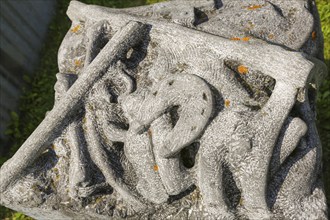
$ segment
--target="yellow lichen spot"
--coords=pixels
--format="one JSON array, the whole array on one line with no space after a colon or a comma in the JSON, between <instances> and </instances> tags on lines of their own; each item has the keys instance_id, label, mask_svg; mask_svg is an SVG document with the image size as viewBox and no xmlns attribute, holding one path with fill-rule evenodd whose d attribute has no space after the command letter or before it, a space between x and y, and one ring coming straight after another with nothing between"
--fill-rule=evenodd
<instances>
[{"instance_id":1,"label":"yellow lichen spot","mask_svg":"<svg viewBox=\"0 0 330 220\"><path fill-rule=\"evenodd\" d=\"M262 116L267 116L269 114L265 111L260 110L262 111L261 112Z\"/></svg>"},{"instance_id":2,"label":"yellow lichen spot","mask_svg":"<svg viewBox=\"0 0 330 220\"><path fill-rule=\"evenodd\" d=\"M192 201L201 201L202 200L202 196L198 188L196 188L190 195Z\"/></svg>"},{"instance_id":3,"label":"yellow lichen spot","mask_svg":"<svg viewBox=\"0 0 330 220\"><path fill-rule=\"evenodd\" d=\"M246 66L240 65L239 65L237 69L240 74L247 74L248 72L248 68Z\"/></svg>"},{"instance_id":4,"label":"yellow lichen spot","mask_svg":"<svg viewBox=\"0 0 330 220\"><path fill-rule=\"evenodd\" d=\"M312 34L312 40L315 41L317 37L316 31L313 31Z\"/></svg>"},{"instance_id":5,"label":"yellow lichen spot","mask_svg":"<svg viewBox=\"0 0 330 220\"><path fill-rule=\"evenodd\" d=\"M153 168L153 169L156 173L159 169L158 165L154 165Z\"/></svg>"},{"instance_id":6,"label":"yellow lichen spot","mask_svg":"<svg viewBox=\"0 0 330 220\"><path fill-rule=\"evenodd\" d=\"M244 202L244 199L241 197L239 201L239 205L242 206L243 206Z\"/></svg>"},{"instance_id":7,"label":"yellow lichen spot","mask_svg":"<svg viewBox=\"0 0 330 220\"><path fill-rule=\"evenodd\" d=\"M55 191L57 187L53 179L51 179L50 182L50 187Z\"/></svg>"},{"instance_id":8,"label":"yellow lichen spot","mask_svg":"<svg viewBox=\"0 0 330 220\"><path fill-rule=\"evenodd\" d=\"M87 121L86 117L83 117L82 119L82 123L85 124L86 124L86 119Z\"/></svg>"},{"instance_id":9,"label":"yellow lichen spot","mask_svg":"<svg viewBox=\"0 0 330 220\"><path fill-rule=\"evenodd\" d=\"M274 34L269 34L268 37L269 39L273 39L274 38Z\"/></svg>"},{"instance_id":10,"label":"yellow lichen spot","mask_svg":"<svg viewBox=\"0 0 330 220\"><path fill-rule=\"evenodd\" d=\"M249 41L250 39L250 37L244 37L243 36L242 41Z\"/></svg>"},{"instance_id":11,"label":"yellow lichen spot","mask_svg":"<svg viewBox=\"0 0 330 220\"><path fill-rule=\"evenodd\" d=\"M246 8L249 10L253 10L258 9L262 7L262 5L251 5Z\"/></svg>"},{"instance_id":12,"label":"yellow lichen spot","mask_svg":"<svg viewBox=\"0 0 330 220\"><path fill-rule=\"evenodd\" d=\"M231 38L230 39L230 40L237 41L239 41L241 39L237 37L233 37Z\"/></svg>"},{"instance_id":13,"label":"yellow lichen spot","mask_svg":"<svg viewBox=\"0 0 330 220\"><path fill-rule=\"evenodd\" d=\"M56 149L56 146L54 144L50 147L54 150Z\"/></svg>"},{"instance_id":14,"label":"yellow lichen spot","mask_svg":"<svg viewBox=\"0 0 330 220\"><path fill-rule=\"evenodd\" d=\"M75 66L79 67L80 65L81 67L82 62L80 61L82 60L76 59L74 61Z\"/></svg>"},{"instance_id":15,"label":"yellow lichen spot","mask_svg":"<svg viewBox=\"0 0 330 220\"><path fill-rule=\"evenodd\" d=\"M101 202L102 202L103 198L102 196L95 199L95 204L97 204Z\"/></svg>"},{"instance_id":16,"label":"yellow lichen spot","mask_svg":"<svg viewBox=\"0 0 330 220\"><path fill-rule=\"evenodd\" d=\"M225 107L227 107L227 109L230 105L230 100L226 99L225 102Z\"/></svg>"},{"instance_id":17,"label":"yellow lichen spot","mask_svg":"<svg viewBox=\"0 0 330 220\"><path fill-rule=\"evenodd\" d=\"M255 25L252 21L248 21L248 24L250 29L255 27Z\"/></svg>"},{"instance_id":18,"label":"yellow lichen spot","mask_svg":"<svg viewBox=\"0 0 330 220\"><path fill-rule=\"evenodd\" d=\"M71 32L76 33L81 29L81 25L77 25L71 29Z\"/></svg>"}]
</instances>

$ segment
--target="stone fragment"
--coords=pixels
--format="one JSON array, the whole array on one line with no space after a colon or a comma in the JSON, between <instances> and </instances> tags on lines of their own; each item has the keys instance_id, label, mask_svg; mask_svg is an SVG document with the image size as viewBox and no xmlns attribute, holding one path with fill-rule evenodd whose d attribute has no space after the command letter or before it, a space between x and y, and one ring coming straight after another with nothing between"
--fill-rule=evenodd
<instances>
[{"instance_id":1,"label":"stone fragment","mask_svg":"<svg viewBox=\"0 0 330 220\"><path fill-rule=\"evenodd\" d=\"M321 145L315 125L315 93L327 71L323 61L323 44L315 2L305 0L277 1L241 0L196 0L190 1L178 0L129 9L113 9L71 1L67 13L73 23L60 47L58 54L59 71L55 88L55 105L35 131L26 141L15 155L0 168L0 203L38 219L222 219L327 219L327 209L321 178Z\"/></svg>"}]
</instances>

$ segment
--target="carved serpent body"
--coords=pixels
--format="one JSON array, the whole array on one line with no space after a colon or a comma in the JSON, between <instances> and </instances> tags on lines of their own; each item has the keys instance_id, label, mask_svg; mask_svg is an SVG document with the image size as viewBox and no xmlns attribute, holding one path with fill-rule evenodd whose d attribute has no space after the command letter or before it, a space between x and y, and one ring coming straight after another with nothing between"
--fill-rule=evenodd
<instances>
[{"instance_id":1,"label":"carved serpent body","mask_svg":"<svg viewBox=\"0 0 330 220\"><path fill-rule=\"evenodd\" d=\"M140 179L145 179L142 188L148 192L142 194L147 198L154 197L153 201L162 202L167 200L166 194L173 195L179 194L189 187L192 183L189 177L180 161L178 154L182 149L190 144L199 137L208 122L212 112L213 101L211 92L206 83L198 77L193 75L176 75L165 78L153 87L150 92L137 92L120 99L123 104L123 109L130 122L130 126L125 144L125 153L136 169L141 171L139 176L145 175ZM162 115L170 111L174 106L179 106L179 117L174 125L170 125ZM162 196L151 194L148 188L162 187L163 183L166 191ZM155 183L149 179L156 175L160 177L160 183ZM157 136L157 132L163 132L161 136ZM153 185L146 187L148 183ZM158 168L153 169L154 165ZM143 138L144 144L141 142ZM157 120L155 124L152 123Z\"/></svg>"}]
</instances>

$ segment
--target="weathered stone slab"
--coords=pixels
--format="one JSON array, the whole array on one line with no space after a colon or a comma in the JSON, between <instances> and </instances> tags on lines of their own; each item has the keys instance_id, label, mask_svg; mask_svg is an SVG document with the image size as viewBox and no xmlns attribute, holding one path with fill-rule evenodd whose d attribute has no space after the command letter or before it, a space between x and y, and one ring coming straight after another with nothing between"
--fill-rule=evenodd
<instances>
[{"instance_id":1,"label":"weathered stone slab","mask_svg":"<svg viewBox=\"0 0 330 220\"><path fill-rule=\"evenodd\" d=\"M116 218L145 219L326 219L327 210L321 178L321 146L315 125L315 97L318 86L327 71L323 62L323 42L314 1L201 1L173 1L129 9L111 9L72 1L67 12L73 24L59 49L55 104L44 120L13 157L0 168L1 204L23 212L36 218L101 219Z\"/></svg>"}]
</instances>

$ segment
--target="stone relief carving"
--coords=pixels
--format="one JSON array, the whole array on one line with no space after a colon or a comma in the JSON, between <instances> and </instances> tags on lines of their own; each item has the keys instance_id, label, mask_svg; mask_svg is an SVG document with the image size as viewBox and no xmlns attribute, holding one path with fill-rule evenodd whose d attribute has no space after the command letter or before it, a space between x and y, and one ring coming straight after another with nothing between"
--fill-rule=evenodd
<instances>
[{"instance_id":1,"label":"stone relief carving","mask_svg":"<svg viewBox=\"0 0 330 220\"><path fill-rule=\"evenodd\" d=\"M201 1L170 1L149 6L127 9L110 9L72 1L67 13L72 21L72 26L63 41L58 53L59 72L57 76L55 104L44 120L13 157L2 166L0 180L1 204L24 212L36 218L104 218L237 219L327 219L325 198L320 177L321 167L321 146L315 125L315 92L327 70L322 61L322 37L315 38L315 32L321 34L314 1Z\"/></svg>"}]
</instances>

